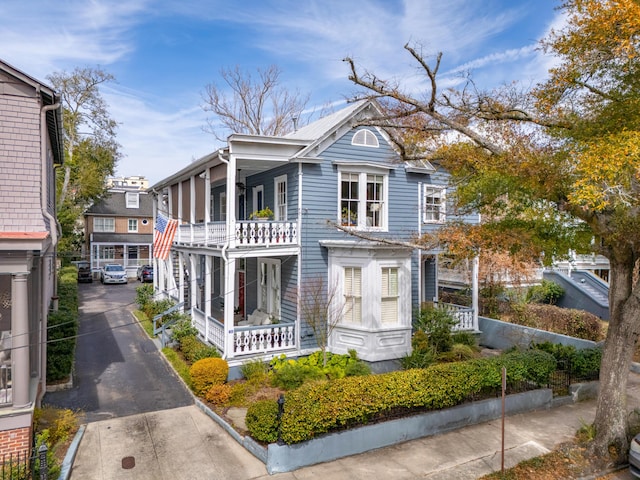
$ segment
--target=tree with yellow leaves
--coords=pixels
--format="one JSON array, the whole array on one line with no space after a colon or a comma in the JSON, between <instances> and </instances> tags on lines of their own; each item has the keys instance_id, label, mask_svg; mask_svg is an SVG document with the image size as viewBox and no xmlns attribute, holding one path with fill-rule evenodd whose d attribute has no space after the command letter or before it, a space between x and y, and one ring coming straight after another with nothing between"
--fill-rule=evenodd
<instances>
[{"instance_id":1,"label":"tree with yellow leaves","mask_svg":"<svg viewBox=\"0 0 640 480\"><path fill-rule=\"evenodd\" d=\"M350 80L365 89L360 98L377 98L387 109L387 115L372 122L386 127L407 158L427 158L451 171L458 208L480 212L484 222L478 226L450 226L440 234L439 241L468 256L484 251L506 251L523 258L541 258L548 263L571 249L596 251L610 259L610 322L603 352L592 454L619 464L626 460L629 444L626 391L630 363L640 330L640 285L634 272L640 258L640 3L636 0L566 0L561 7L568 19L563 29L551 32L542 42L542 50L558 59L547 80L528 91L518 91L513 85L489 92L478 91L471 82L463 89L440 92L436 83L441 54L430 63L417 46L404 47L423 70L429 90L426 96L407 93L397 81L378 78L374 73L357 68L352 58L345 59L350 68Z\"/></svg>"}]
</instances>

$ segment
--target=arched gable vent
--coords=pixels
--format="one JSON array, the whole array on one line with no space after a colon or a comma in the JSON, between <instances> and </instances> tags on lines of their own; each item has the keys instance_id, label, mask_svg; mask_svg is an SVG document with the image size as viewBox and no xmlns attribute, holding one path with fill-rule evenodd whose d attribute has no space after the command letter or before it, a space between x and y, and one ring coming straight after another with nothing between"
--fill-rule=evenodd
<instances>
[{"instance_id":1,"label":"arched gable vent","mask_svg":"<svg viewBox=\"0 0 640 480\"><path fill-rule=\"evenodd\" d=\"M375 134L371 130L367 129L361 129L356 132L352 138L352 145L364 146L378 148L379 144L378 140Z\"/></svg>"}]
</instances>

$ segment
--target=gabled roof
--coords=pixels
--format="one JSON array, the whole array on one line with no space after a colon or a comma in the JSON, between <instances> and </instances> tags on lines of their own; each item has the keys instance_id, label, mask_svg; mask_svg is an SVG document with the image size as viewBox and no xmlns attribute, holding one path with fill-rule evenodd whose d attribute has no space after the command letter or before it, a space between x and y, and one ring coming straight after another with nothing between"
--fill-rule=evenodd
<instances>
[{"instance_id":1,"label":"gabled roof","mask_svg":"<svg viewBox=\"0 0 640 480\"><path fill-rule=\"evenodd\" d=\"M341 124L351 117L356 112L362 108L368 101L362 100L355 102L340 110L317 120L286 135L285 138L308 140L312 141L317 140L328 134L337 126Z\"/></svg>"},{"instance_id":2,"label":"gabled roof","mask_svg":"<svg viewBox=\"0 0 640 480\"><path fill-rule=\"evenodd\" d=\"M85 215L111 216L126 217L151 217L153 213L153 208L152 195L141 192L136 192L139 196L139 208L126 208L126 192L109 192L99 201L86 210Z\"/></svg>"},{"instance_id":3,"label":"gabled roof","mask_svg":"<svg viewBox=\"0 0 640 480\"><path fill-rule=\"evenodd\" d=\"M0 59L0 70L35 89L40 96L42 101L42 106L55 105L59 103L60 99L59 95L49 86L5 62ZM58 108L46 112L48 131L52 146L55 164L62 164L64 160L63 139L62 106L58 106ZM3 91L1 83L0 85L0 94Z\"/></svg>"}]
</instances>

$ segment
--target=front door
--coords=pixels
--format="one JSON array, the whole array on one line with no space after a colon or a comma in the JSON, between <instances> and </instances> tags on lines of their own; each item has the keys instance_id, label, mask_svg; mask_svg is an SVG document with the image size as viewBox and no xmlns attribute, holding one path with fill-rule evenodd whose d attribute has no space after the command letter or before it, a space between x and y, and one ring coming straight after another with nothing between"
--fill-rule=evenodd
<instances>
[{"instance_id":1,"label":"front door","mask_svg":"<svg viewBox=\"0 0 640 480\"><path fill-rule=\"evenodd\" d=\"M271 315L279 320L280 318L280 300L281 280L280 261L273 259L260 259L258 267L259 282L258 295L258 305L259 309Z\"/></svg>"}]
</instances>

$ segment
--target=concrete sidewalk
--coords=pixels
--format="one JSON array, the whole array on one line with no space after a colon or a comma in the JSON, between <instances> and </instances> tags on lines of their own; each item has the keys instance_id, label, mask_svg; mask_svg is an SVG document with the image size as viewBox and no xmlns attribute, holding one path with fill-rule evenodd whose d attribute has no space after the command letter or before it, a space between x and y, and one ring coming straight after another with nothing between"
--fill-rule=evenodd
<instances>
[{"instance_id":1,"label":"concrete sidewalk","mask_svg":"<svg viewBox=\"0 0 640 480\"><path fill-rule=\"evenodd\" d=\"M100 480L123 479L249 479L300 480L322 478L337 480L370 480L374 478L391 478L398 480L421 478L432 480L474 479L501 468L501 420L492 421L334 461L280 474L268 475L265 466L242 447L221 427L194 406L180 408L87 424L71 474L72 480L91 479ZM558 444L571 439L581 426L592 422L595 412L595 399L583 402L507 417L505 424L505 468L510 467L523 460L549 452ZM640 407L640 374L630 373L628 395L629 409ZM136 465L127 469L132 461L131 456Z\"/></svg>"}]
</instances>

